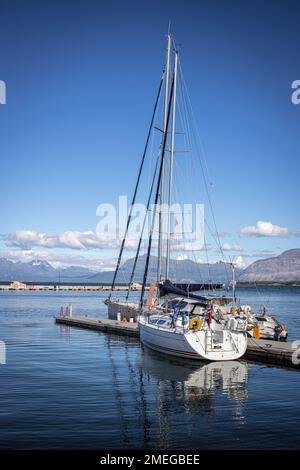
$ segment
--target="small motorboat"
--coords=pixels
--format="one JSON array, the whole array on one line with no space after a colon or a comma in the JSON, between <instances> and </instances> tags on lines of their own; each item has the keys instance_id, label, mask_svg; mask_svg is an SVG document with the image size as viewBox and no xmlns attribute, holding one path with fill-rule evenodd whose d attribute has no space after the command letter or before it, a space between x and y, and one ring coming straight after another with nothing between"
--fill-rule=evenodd
<instances>
[{"instance_id":1,"label":"small motorboat","mask_svg":"<svg viewBox=\"0 0 300 470\"><path fill-rule=\"evenodd\" d=\"M251 305L244 305L228 307L214 305L214 312L220 317L225 317L228 315L237 315L243 318L247 321L247 332L248 336L257 338L258 339L268 339L278 341L287 341L288 333L284 325L273 316L267 313L267 308L263 305L257 314L253 312Z\"/></svg>"}]
</instances>

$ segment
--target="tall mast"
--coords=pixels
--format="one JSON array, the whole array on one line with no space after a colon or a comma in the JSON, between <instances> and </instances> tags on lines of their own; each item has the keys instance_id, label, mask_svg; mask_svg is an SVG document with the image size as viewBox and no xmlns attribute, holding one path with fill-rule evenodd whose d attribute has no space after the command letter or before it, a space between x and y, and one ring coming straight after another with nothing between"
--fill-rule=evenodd
<instances>
[{"instance_id":1,"label":"tall mast","mask_svg":"<svg viewBox=\"0 0 300 470\"><path fill-rule=\"evenodd\" d=\"M169 104L168 102L168 107L166 125L166 132L164 133L164 137L162 145L162 149L160 163L158 178L156 191L154 203L154 207L150 234L148 244L147 254L146 259L142 286L140 298L140 307L143 308L143 300L147 279L149 264L151 250L152 244L152 238L155 222L156 213L158 204L160 187L161 185L162 170L165 156L166 147L167 133L169 125L169 121L171 108L171 104L173 95L174 83L174 77L173 77L171 86ZM158 289L159 292L159 286Z\"/></svg>"},{"instance_id":2,"label":"tall mast","mask_svg":"<svg viewBox=\"0 0 300 470\"><path fill-rule=\"evenodd\" d=\"M236 303L236 288L235 271L235 266L233 262L231 263L232 273L232 303L235 307Z\"/></svg>"},{"instance_id":3,"label":"tall mast","mask_svg":"<svg viewBox=\"0 0 300 470\"><path fill-rule=\"evenodd\" d=\"M160 190L160 199L159 222L159 228L158 251L158 256L157 279L157 285L161 281L162 267L162 251L163 245L162 241L163 225L163 216L164 194L164 160L163 162L161 179ZM169 83L170 56L171 46L171 35L172 34L168 33L167 48L167 53L165 73L165 90L164 101L163 124L163 136L162 143L165 139L166 141L167 123L168 105Z\"/></svg>"},{"instance_id":4,"label":"tall mast","mask_svg":"<svg viewBox=\"0 0 300 470\"><path fill-rule=\"evenodd\" d=\"M171 148L170 161L169 188L168 203L168 208L167 231L167 243L166 266L166 279L169 279L170 263L170 256L171 234L171 214L172 196L173 174L174 153L175 133L175 128L176 106L176 100L177 78L177 69L178 57L178 53L176 50L175 54L174 73L174 84L173 97L172 120Z\"/></svg>"}]
</instances>

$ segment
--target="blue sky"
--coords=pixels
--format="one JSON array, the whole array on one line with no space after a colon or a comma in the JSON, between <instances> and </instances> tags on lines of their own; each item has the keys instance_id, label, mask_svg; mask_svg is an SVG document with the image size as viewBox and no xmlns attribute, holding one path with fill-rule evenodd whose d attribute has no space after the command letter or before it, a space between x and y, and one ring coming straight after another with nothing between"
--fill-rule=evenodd
<instances>
[{"instance_id":1,"label":"blue sky","mask_svg":"<svg viewBox=\"0 0 300 470\"><path fill-rule=\"evenodd\" d=\"M215 215L219 231L227 233L220 240L229 256L241 256L246 264L256 259L299 246L299 201L300 107L291 103L291 82L300 78L299 31L300 10L298 2L273 0L249 1L121 1L0 1L0 77L7 85L7 103L0 106L0 138L1 254L12 259L29 259L41 257L55 264L79 264L101 269L113 267L117 251L112 247L90 243L97 226L96 208L101 202L116 203L119 194L131 195L164 60L167 28L170 19L175 39L180 46L181 61L208 164ZM211 247L210 258L214 262L219 257ZM256 225L258 221L272 223L268 225Z\"/></svg>"}]
</instances>

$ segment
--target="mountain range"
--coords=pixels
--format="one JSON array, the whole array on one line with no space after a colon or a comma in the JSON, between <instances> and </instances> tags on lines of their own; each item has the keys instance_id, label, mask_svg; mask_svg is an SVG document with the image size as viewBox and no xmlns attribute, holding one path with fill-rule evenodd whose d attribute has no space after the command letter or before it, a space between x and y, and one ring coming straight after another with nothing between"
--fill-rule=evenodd
<instances>
[{"instance_id":1,"label":"mountain range","mask_svg":"<svg viewBox=\"0 0 300 470\"><path fill-rule=\"evenodd\" d=\"M232 277L230 265L221 261L216 263L206 264L208 263L199 263L189 259L181 260L174 260L170 259L170 279L175 282L182 282L186 283L193 282L201 282L206 283L210 282L217 283L228 283ZM131 274L134 262L134 258L127 260L120 268L117 281L124 282L130 279ZM142 255L138 260L135 272L134 281L141 282L143 278L144 268L145 267L146 255ZM151 256L148 271L148 281L151 282L156 280L157 274L157 256ZM94 274L91 278L92 282L102 281L104 280L108 282L111 281L111 272ZM242 270L236 268L236 274L240 275ZM164 257L162 261L162 266L166 265Z\"/></svg>"},{"instance_id":2,"label":"mountain range","mask_svg":"<svg viewBox=\"0 0 300 470\"><path fill-rule=\"evenodd\" d=\"M278 256L259 260L254 262L245 269L240 275L239 280L252 282L253 281L300 281L300 249L291 249L284 252Z\"/></svg>"},{"instance_id":3,"label":"mountain range","mask_svg":"<svg viewBox=\"0 0 300 470\"><path fill-rule=\"evenodd\" d=\"M94 273L87 268L76 266L72 266L62 269L55 269L49 262L42 260L36 260L28 262L22 262L20 261L14 262L2 257L0 260L0 281L5 282L15 280L23 282L58 282L59 280L66 282L69 280L73 280L76 282L80 282Z\"/></svg>"},{"instance_id":4,"label":"mountain range","mask_svg":"<svg viewBox=\"0 0 300 470\"><path fill-rule=\"evenodd\" d=\"M38 260L27 262L14 262L4 258L0 258L0 282L8 282L14 280L25 282L56 282L89 283L112 282L113 271L108 271L97 273L87 268L78 266L72 266L62 269L54 268L48 261ZM245 269L236 268L236 280L251 282L256 281L300 281L300 249L291 249L275 257L255 261ZM228 283L231 278L231 266L221 261L216 263L198 263L188 259L183 260L171 260L170 267L170 278L177 282L201 282ZM117 282L125 282L129 280L133 265L134 259L129 259L120 267ZM145 259L145 255L138 259L134 281L141 281L143 277ZM150 257L148 276L148 281L154 281L156 276L157 257Z\"/></svg>"}]
</instances>

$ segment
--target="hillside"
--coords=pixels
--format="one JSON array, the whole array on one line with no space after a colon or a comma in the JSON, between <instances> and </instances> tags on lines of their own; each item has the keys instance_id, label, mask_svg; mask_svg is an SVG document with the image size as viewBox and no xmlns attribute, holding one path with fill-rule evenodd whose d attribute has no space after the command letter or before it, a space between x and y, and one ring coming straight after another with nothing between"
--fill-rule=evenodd
<instances>
[{"instance_id":1,"label":"hillside","mask_svg":"<svg viewBox=\"0 0 300 470\"><path fill-rule=\"evenodd\" d=\"M111 282L113 277L113 271L102 272L96 273L86 268L73 266L60 270L56 269L46 262L37 260L28 263L20 262L13 262L5 258L0 258L0 281L7 281L18 280L24 282L59 282L73 282L84 283ZM222 262L210 264L201 264L191 260L171 260L170 266L171 280L179 282L199 282L228 283L231 277L231 270L229 266ZM129 259L121 266L117 280L117 282L127 282L130 278L133 265L134 259ZM138 261L134 281L142 281L146 256L141 256ZM149 266L148 281L152 281L156 279L157 257L151 257ZM238 269L237 274L242 273ZM164 266L165 260L162 261Z\"/></svg>"},{"instance_id":2,"label":"hillside","mask_svg":"<svg viewBox=\"0 0 300 470\"><path fill-rule=\"evenodd\" d=\"M0 258L0 282L16 280L27 282L57 282L61 282L84 283L108 283L112 281L114 271L96 272L84 267L72 266L62 269L56 269L45 261L37 260L26 263L18 261L13 262L5 258ZM255 261L244 270L236 269L236 277L238 281L252 282L257 281L300 281L300 249L291 249L275 257ZM194 262L196 261L188 260L171 260L170 267L170 278L175 282L198 282L228 283L231 279L231 270L230 266L222 262L208 264ZM125 282L129 280L134 261L132 257L122 265L116 282ZM138 259L134 281L142 282L145 263L145 255ZM150 260L148 276L148 281L156 280L157 257L152 256ZM163 260L163 267L166 261Z\"/></svg>"},{"instance_id":3,"label":"hillside","mask_svg":"<svg viewBox=\"0 0 300 470\"><path fill-rule=\"evenodd\" d=\"M256 261L246 268L237 279L243 281L287 281L300 280L300 249L291 249L275 257L264 259Z\"/></svg>"},{"instance_id":4,"label":"hillside","mask_svg":"<svg viewBox=\"0 0 300 470\"><path fill-rule=\"evenodd\" d=\"M186 260L171 260L170 265L170 278L175 282L187 282L196 283L200 282L207 283L210 281L214 283L228 283L231 278L231 267L222 262L212 263L213 264L199 263L188 259ZM134 260L132 257L121 266L117 279L118 282L125 282L129 280L132 270ZM135 273L134 281L141 282L143 277L146 255L139 257ZM148 281L151 282L156 280L157 263L157 257L153 256L150 259L148 274ZM89 278L91 282L104 281L109 282L112 278L112 272L103 272L94 275ZM237 269L237 275L241 274L241 270ZM165 259L163 259L163 268L165 265Z\"/></svg>"}]
</instances>

